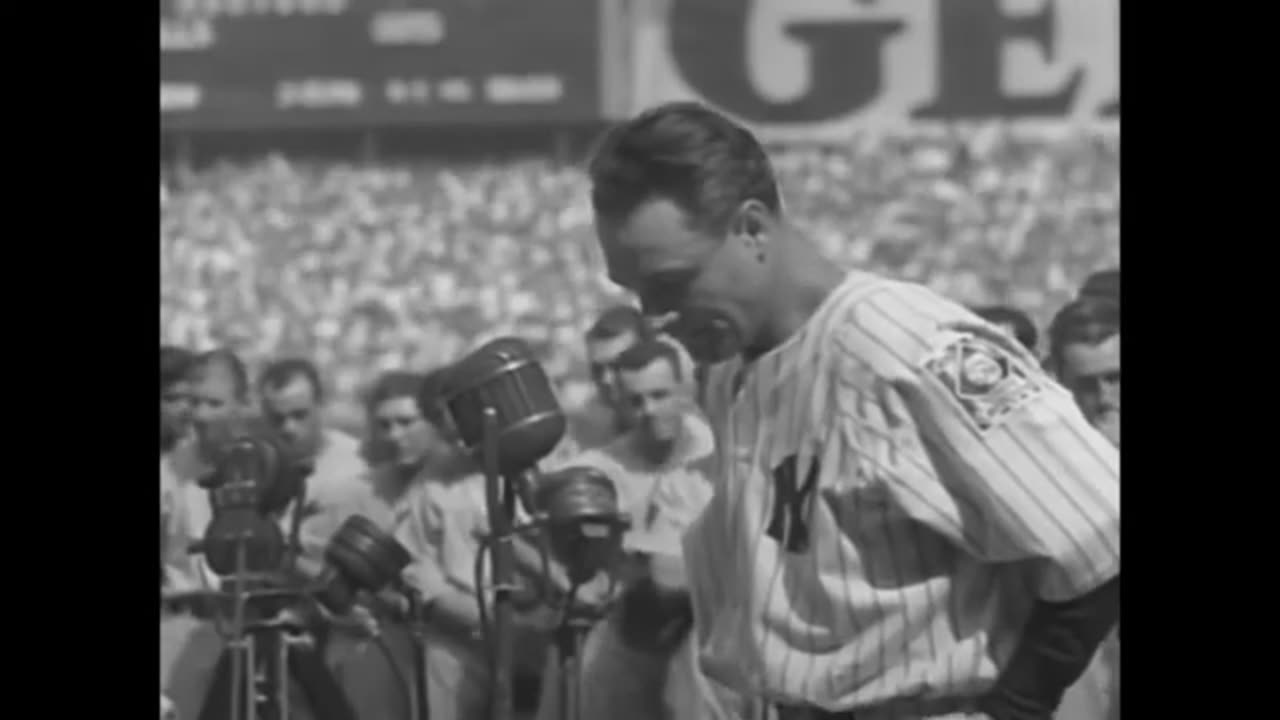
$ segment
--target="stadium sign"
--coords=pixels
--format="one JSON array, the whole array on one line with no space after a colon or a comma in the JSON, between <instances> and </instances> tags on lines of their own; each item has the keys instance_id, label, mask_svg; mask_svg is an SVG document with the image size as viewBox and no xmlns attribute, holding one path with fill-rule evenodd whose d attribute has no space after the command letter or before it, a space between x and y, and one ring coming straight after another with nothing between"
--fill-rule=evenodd
<instances>
[{"instance_id":1,"label":"stadium sign","mask_svg":"<svg viewBox=\"0 0 1280 720\"><path fill-rule=\"evenodd\" d=\"M714 105L747 123L772 140L839 140L859 127L920 122L1008 120L1031 122L1119 122L1119 0L682 0L662 0L652 14L635 19L633 43L632 111L667 100L696 99Z\"/></svg>"},{"instance_id":2,"label":"stadium sign","mask_svg":"<svg viewBox=\"0 0 1280 720\"><path fill-rule=\"evenodd\" d=\"M598 15L595 0L541 0L526 2L441 2L419 5L393 0L161 0L161 123L166 130L463 125L521 126L588 122L600 117Z\"/></svg>"}]
</instances>

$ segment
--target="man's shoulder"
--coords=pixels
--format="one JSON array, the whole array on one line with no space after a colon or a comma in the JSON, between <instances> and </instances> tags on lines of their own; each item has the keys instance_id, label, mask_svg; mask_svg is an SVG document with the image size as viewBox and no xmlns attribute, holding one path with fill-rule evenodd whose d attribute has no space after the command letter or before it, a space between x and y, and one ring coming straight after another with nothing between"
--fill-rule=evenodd
<instances>
[{"instance_id":1,"label":"man's shoulder","mask_svg":"<svg viewBox=\"0 0 1280 720\"><path fill-rule=\"evenodd\" d=\"M353 436L343 431L335 429L324 430L325 452L344 461L357 461L363 464L360 441Z\"/></svg>"},{"instance_id":2,"label":"man's shoulder","mask_svg":"<svg viewBox=\"0 0 1280 720\"><path fill-rule=\"evenodd\" d=\"M851 363L863 372L870 371L876 374L892 374L920 365L937 346L950 328L978 323L977 317L961 305L920 284L899 281L871 274L863 274L845 284L821 333L822 351L838 365Z\"/></svg>"},{"instance_id":3,"label":"man's shoulder","mask_svg":"<svg viewBox=\"0 0 1280 720\"><path fill-rule=\"evenodd\" d=\"M573 446L580 450L599 448L616 439L615 420L612 410L597 400L593 399L575 409L567 414L567 435Z\"/></svg>"},{"instance_id":4,"label":"man's shoulder","mask_svg":"<svg viewBox=\"0 0 1280 720\"><path fill-rule=\"evenodd\" d=\"M365 461L360 451L360 443L354 438L340 431L326 431L324 448L317 460L316 467L311 479L311 491L318 492L367 487L374 472Z\"/></svg>"}]
</instances>

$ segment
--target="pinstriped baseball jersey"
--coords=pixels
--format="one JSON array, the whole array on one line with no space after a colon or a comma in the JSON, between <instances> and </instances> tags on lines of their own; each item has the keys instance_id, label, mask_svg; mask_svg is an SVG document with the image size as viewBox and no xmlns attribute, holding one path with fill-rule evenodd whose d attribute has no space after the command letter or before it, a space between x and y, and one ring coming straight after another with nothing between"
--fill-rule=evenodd
<instances>
[{"instance_id":1,"label":"pinstriped baseball jersey","mask_svg":"<svg viewBox=\"0 0 1280 720\"><path fill-rule=\"evenodd\" d=\"M714 368L707 382L707 414L718 436L714 497L684 539L703 667L709 676L742 692L761 692L771 700L837 709L881 708L911 717L914 702L977 695L991 685L1011 653L1034 599L1063 600L1087 592L1119 572L1118 452L1082 417L1068 394L1043 374L1034 358L994 327L921 287L852 272L793 337L746 367L738 359Z\"/></svg>"}]
</instances>

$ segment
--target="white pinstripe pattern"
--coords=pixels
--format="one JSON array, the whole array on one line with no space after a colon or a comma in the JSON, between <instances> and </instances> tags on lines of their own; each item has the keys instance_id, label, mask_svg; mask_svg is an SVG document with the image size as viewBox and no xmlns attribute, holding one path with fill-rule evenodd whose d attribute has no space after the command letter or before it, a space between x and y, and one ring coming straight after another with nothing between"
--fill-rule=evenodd
<instances>
[{"instance_id":1,"label":"white pinstripe pattern","mask_svg":"<svg viewBox=\"0 0 1280 720\"><path fill-rule=\"evenodd\" d=\"M1069 395L1041 373L1032 357L963 309L919 287L854 273L834 292L800 332L746 369L735 396L738 360L713 368L707 387L707 414L717 434L716 494L685 539L702 661L708 676L742 692L761 692L775 701L814 705L828 709L888 708L887 716L913 717L917 701L978 694L990 685L1009 656L1033 599L1068 599L1119 573L1118 453L1081 417ZM988 430L980 431L941 380L923 370L925 360L947 343L966 337L998 346L1041 390ZM807 510L811 543L805 552L789 553L764 532L775 501L770 469L794 453L802 473L814 456L820 461L818 488Z\"/></svg>"}]
</instances>

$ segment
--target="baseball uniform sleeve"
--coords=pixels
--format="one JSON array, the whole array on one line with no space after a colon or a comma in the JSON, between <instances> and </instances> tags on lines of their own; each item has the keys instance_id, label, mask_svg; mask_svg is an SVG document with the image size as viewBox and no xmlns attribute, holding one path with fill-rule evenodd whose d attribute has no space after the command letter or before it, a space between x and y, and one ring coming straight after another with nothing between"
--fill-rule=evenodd
<instances>
[{"instance_id":1,"label":"baseball uniform sleeve","mask_svg":"<svg viewBox=\"0 0 1280 720\"><path fill-rule=\"evenodd\" d=\"M870 355L881 368L872 400L890 433L896 433L899 458L889 479L899 504L912 516L946 534L989 563L1036 559L1044 561L1038 592L1045 601L1066 601L1089 592L1119 574L1119 453L1083 417L1069 394L1048 377L1023 347L955 305L921 288L897 286L862 303L842 340L851 359ZM847 414L852 422L867 421L856 412Z\"/></svg>"}]
</instances>

